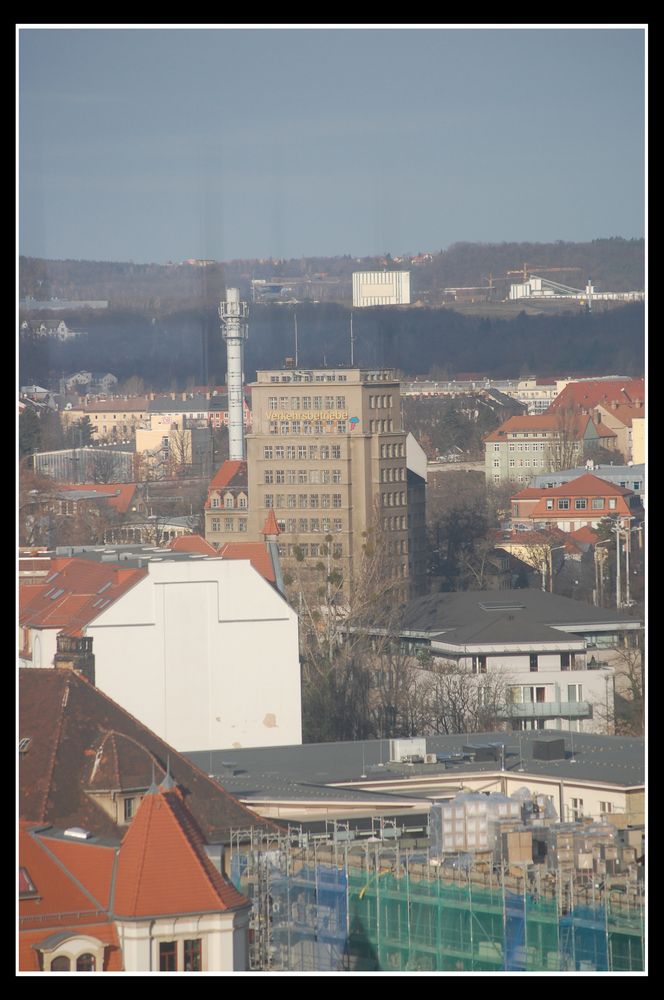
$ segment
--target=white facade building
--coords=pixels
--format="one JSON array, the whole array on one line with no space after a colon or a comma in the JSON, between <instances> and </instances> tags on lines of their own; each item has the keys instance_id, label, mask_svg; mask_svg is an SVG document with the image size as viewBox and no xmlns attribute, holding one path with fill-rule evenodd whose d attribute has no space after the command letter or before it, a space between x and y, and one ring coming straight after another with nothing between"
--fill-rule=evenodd
<instances>
[{"instance_id":1,"label":"white facade building","mask_svg":"<svg viewBox=\"0 0 664 1000\"><path fill-rule=\"evenodd\" d=\"M382 271L380 272L353 272L352 278L353 296L353 307L366 307L384 305L410 305L410 271Z\"/></svg>"},{"instance_id":2,"label":"white facade building","mask_svg":"<svg viewBox=\"0 0 664 1000\"><path fill-rule=\"evenodd\" d=\"M99 688L178 750L299 744L302 740L300 675L297 615L277 590L245 560L202 559L164 560L147 561L146 572L131 586L104 607L103 595L79 634L93 638L94 682ZM22 613L20 666L47 668L53 666L57 634L63 630L62 620L51 626L35 612Z\"/></svg>"}]
</instances>

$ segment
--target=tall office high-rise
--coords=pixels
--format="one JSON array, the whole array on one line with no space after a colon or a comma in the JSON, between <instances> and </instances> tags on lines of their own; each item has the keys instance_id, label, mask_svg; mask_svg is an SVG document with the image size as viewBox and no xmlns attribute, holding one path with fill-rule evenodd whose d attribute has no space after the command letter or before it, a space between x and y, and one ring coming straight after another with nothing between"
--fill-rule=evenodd
<instances>
[{"instance_id":1,"label":"tall office high-rise","mask_svg":"<svg viewBox=\"0 0 664 1000\"><path fill-rule=\"evenodd\" d=\"M249 537L258 536L270 508L274 511L280 531L279 544L285 571L294 563L315 566L326 553L332 556L334 568L342 574L347 595L360 575L369 530L380 535L382 572L395 583L395 594L406 597L409 591L408 526L408 481L406 461L406 435L402 428L399 382L391 369L340 368L259 370L252 386L252 433L247 436L249 512Z\"/></svg>"}]
</instances>

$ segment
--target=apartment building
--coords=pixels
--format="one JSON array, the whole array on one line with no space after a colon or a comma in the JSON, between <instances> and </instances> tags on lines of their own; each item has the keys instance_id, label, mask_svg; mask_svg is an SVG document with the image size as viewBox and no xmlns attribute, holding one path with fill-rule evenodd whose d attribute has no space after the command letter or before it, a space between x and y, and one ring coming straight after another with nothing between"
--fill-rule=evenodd
<instances>
[{"instance_id":1,"label":"apartment building","mask_svg":"<svg viewBox=\"0 0 664 1000\"><path fill-rule=\"evenodd\" d=\"M527 483L537 474L547 473L556 468L565 468L580 462L586 451L594 446L615 448L616 434L605 425L597 423L588 415L563 411L509 418L485 438L485 471L487 482L499 483L509 481Z\"/></svg>"},{"instance_id":2,"label":"apartment building","mask_svg":"<svg viewBox=\"0 0 664 1000\"><path fill-rule=\"evenodd\" d=\"M345 593L350 593L351 581L359 577L369 533L381 536L382 575L395 580L395 588L405 595L409 589L408 530L408 485L406 455L406 435L402 427L399 381L389 369L330 368L313 370L259 370L252 391L253 432L247 436L247 457L249 504L249 538L258 538L268 512L273 509L280 532L280 551L286 573L290 566L314 569L324 558L332 561L328 569L343 576Z\"/></svg>"}]
</instances>

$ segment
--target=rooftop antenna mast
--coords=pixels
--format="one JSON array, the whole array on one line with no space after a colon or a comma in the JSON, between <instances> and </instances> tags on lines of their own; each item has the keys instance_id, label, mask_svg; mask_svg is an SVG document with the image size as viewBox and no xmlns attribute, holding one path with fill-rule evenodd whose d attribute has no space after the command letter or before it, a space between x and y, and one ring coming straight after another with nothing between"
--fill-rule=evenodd
<instances>
[{"instance_id":1,"label":"rooftop antenna mast","mask_svg":"<svg viewBox=\"0 0 664 1000\"><path fill-rule=\"evenodd\" d=\"M353 321L353 313L351 309L350 316L350 363L352 368L354 365L354 344Z\"/></svg>"},{"instance_id":2,"label":"rooftop antenna mast","mask_svg":"<svg viewBox=\"0 0 664 1000\"><path fill-rule=\"evenodd\" d=\"M294 313L294 326L295 348L294 355L295 365L296 369L298 366L298 336L297 315L298 314Z\"/></svg>"}]
</instances>

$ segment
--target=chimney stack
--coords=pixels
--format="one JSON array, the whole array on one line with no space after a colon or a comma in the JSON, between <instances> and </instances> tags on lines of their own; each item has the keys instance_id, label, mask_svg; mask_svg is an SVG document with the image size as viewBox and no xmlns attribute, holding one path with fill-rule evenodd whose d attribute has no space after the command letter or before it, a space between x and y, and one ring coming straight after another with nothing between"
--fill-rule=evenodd
<instances>
[{"instance_id":1,"label":"chimney stack","mask_svg":"<svg viewBox=\"0 0 664 1000\"><path fill-rule=\"evenodd\" d=\"M244 460L246 456L244 434L243 399L243 362L244 342L247 338L247 304L240 302L239 288L228 288L226 295L226 300L219 305L219 315L227 348L227 370L229 446L229 460Z\"/></svg>"}]
</instances>

